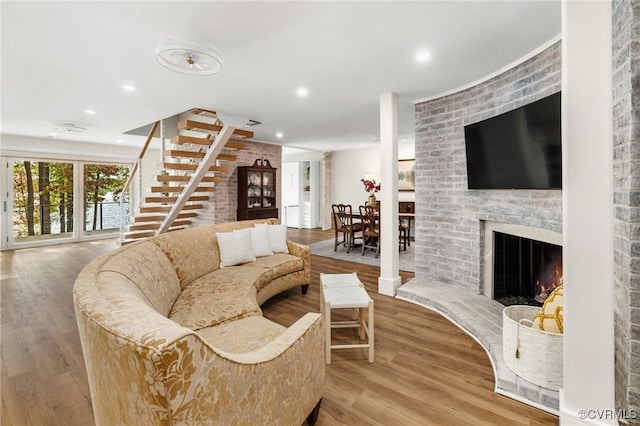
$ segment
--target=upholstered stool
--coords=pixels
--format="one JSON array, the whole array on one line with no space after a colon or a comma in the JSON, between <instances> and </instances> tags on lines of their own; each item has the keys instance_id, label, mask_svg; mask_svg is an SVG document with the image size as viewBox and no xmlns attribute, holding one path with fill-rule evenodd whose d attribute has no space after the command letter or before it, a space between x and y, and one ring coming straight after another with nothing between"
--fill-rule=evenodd
<instances>
[{"instance_id":1,"label":"upholstered stool","mask_svg":"<svg viewBox=\"0 0 640 426\"><path fill-rule=\"evenodd\" d=\"M355 273L349 274L321 274L320 309L324 316L325 334L325 364L331 364L331 349L368 348L368 362L374 362L374 316L373 301L369 296ZM358 328L360 340L368 339L366 343L331 345L331 332L332 328ZM331 321L331 309L354 309L355 313L352 320L342 321ZM365 317L365 310L368 311Z\"/></svg>"}]
</instances>

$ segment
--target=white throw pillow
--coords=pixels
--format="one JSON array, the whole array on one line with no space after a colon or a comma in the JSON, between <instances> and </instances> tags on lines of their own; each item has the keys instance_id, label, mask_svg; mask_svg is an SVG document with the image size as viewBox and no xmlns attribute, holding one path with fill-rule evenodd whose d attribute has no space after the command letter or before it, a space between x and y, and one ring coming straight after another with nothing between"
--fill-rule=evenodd
<instances>
[{"instance_id":1,"label":"white throw pillow","mask_svg":"<svg viewBox=\"0 0 640 426\"><path fill-rule=\"evenodd\" d=\"M230 232L216 233L220 255L220 267L232 266L245 263L256 260L252 250L251 237L251 231L250 227L245 229Z\"/></svg>"},{"instance_id":2,"label":"white throw pillow","mask_svg":"<svg viewBox=\"0 0 640 426\"><path fill-rule=\"evenodd\" d=\"M278 224L274 225L268 225L267 227L268 237L271 248L274 253L289 253L286 241L287 239L286 233L287 229L284 224Z\"/></svg>"},{"instance_id":3,"label":"white throw pillow","mask_svg":"<svg viewBox=\"0 0 640 426\"><path fill-rule=\"evenodd\" d=\"M274 255L269 241L267 228L267 224L255 224L254 228L250 228L251 230L251 237L252 247L253 253L255 257L260 257L270 255Z\"/></svg>"}]
</instances>

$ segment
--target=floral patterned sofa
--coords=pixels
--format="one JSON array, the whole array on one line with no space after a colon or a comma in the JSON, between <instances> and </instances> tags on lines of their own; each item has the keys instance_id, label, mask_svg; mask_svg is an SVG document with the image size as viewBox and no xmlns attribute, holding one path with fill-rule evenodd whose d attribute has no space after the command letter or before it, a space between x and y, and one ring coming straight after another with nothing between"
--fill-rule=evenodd
<instances>
[{"instance_id":1,"label":"floral patterned sofa","mask_svg":"<svg viewBox=\"0 0 640 426\"><path fill-rule=\"evenodd\" d=\"M287 253L277 253L235 266L220 267L220 253L216 233L226 233L264 223L275 226L275 218L211 225L172 232L120 248L93 261L80 274L74 286L74 303L90 388L95 420L97 425L301 425L305 420L314 424L318 412L324 385L323 331L320 313L309 313L287 328L270 321L262 316L259 305L275 294L297 286L308 286L310 279L310 255L308 247L286 240Z\"/></svg>"}]
</instances>

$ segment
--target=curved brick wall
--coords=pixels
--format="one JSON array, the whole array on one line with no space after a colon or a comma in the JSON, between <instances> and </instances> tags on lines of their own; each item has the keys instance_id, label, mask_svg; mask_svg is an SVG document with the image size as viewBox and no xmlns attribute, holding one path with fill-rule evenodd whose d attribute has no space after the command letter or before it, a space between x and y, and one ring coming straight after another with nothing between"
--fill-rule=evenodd
<instances>
[{"instance_id":1,"label":"curved brick wall","mask_svg":"<svg viewBox=\"0 0 640 426\"><path fill-rule=\"evenodd\" d=\"M443 97L416 104L416 137L415 150L417 171L416 176L416 276L467 289L474 292L480 292L481 250L481 219L528 226L562 232L562 191L518 190L468 190L467 185L464 137L464 125L479 121L519 107L559 91L561 87L561 45L556 43L536 56L505 72L474 87Z\"/></svg>"}]
</instances>

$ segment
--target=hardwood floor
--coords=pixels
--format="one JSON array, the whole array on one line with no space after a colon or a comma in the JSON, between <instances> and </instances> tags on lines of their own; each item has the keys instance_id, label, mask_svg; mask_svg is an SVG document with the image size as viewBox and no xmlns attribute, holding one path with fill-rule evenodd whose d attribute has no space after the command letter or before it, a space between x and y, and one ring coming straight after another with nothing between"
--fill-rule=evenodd
<instances>
[{"instance_id":1,"label":"hardwood floor","mask_svg":"<svg viewBox=\"0 0 640 426\"><path fill-rule=\"evenodd\" d=\"M493 372L485 351L472 339L440 315L412 304L377 294L377 277L380 268L312 256L312 286L304 297L299 290L290 290L269 300L262 307L265 316L283 325L289 325L306 312L319 310L319 272L334 273L356 272L375 301L375 364L367 362L365 349L333 351L331 364L327 369L325 393L317 425L550 425L559 423L557 417L494 393ZM0 253L1 303L1 392L2 410L0 421L1 425L93 425L89 390L74 316L71 292L75 277L90 260L117 247L113 241L98 241ZM290 230L289 238L306 244L331 238L332 231L308 230ZM346 341L355 337L355 329L333 331L335 341ZM413 274L401 272L403 283Z\"/></svg>"}]
</instances>

